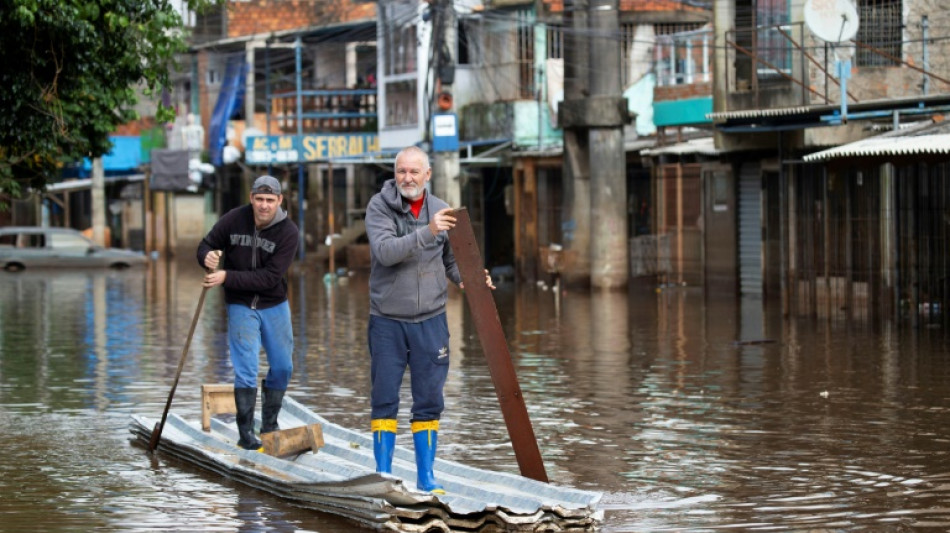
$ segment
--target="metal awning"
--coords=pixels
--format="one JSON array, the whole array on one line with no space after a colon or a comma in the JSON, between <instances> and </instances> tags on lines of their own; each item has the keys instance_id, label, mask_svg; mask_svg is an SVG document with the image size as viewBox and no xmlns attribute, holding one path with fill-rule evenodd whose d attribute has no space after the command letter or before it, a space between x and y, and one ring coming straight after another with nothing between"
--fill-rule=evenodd
<instances>
[{"instance_id":1,"label":"metal awning","mask_svg":"<svg viewBox=\"0 0 950 533\"><path fill-rule=\"evenodd\" d=\"M704 138L691 139L687 141L665 146L642 150L641 154L648 156L700 154L700 155L715 156L721 153L715 146L713 137L702 137Z\"/></svg>"},{"instance_id":2,"label":"metal awning","mask_svg":"<svg viewBox=\"0 0 950 533\"><path fill-rule=\"evenodd\" d=\"M45 193L54 193L69 192L78 190L89 189L92 185L92 178L87 178L83 179L72 179L46 185ZM120 182L131 182L144 181L146 175L142 174L133 174L135 175L113 176L108 176L104 177L104 183L108 184Z\"/></svg>"},{"instance_id":3,"label":"metal awning","mask_svg":"<svg viewBox=\"0 0 950 533\"><path fill-rule=\"evenodd\" d=\"M950 94L935 95L901 98L870 100L861 102L849 103L846 117L842 116L840 104L826 104L772 108L748 109L710 113L705 116L713 121L717 130L732 133L749 133L798 130L810 128L839 125L848 121L894 120L898 117L920 117L950 112Z\"/></svg>"},{"instance_id":4,"label":"metal awning","mask_svg":"<svg viewBox=\"0 0 950 533\"><path fill-rule=\"evenodd\" d=\"M509 139L491 139L487 140L459 141L460 156L459 164L500 164L513 142ZM384 149L376 152L368 152L360 155L332 158L328 161L333 164L387 164L391 165L395 163L395 158L401 149ZM474 147L492 146L477 154L474 153Z\"/></svg>"},{"instance_id":5,"label":"metal awning","mask_svg":"<svg viewBox=\"0 0 950 533\"><path fill-rule=\"evenodd\" d=\"M890 156L950 154L950 134L904 137L885 137L877 136L804 156L803 160L807 162L813 162L844 158L876 156Z\"/></svg>"},{"instance_id":6,"label":"metal awning","mask_svg":"<svg viewBox=\"0 0 950 533\"><path fill-rule=\"evenodd\" d=\"M815 162L858 157L889 157L919 155L950 155L950 122L944 121L936 122L929 121L925 123L904 129L900 129L803 156L803 160L807 162Z\"/></svg>"}]
</instances>

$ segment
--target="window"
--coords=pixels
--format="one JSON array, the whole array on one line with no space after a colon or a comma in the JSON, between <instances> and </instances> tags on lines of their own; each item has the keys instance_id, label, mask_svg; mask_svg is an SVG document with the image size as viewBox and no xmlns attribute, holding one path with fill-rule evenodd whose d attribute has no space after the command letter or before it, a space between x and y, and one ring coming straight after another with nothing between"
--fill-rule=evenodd
<instances>
[{"instance_id":1,"label":"window","mask_svg":"<svg viewBox=\"0 0 950 533\"><path fill-rule=\"evenodd\" d=\"M858 5L860 24L855 40L875 48L884 54L858 46L856 51L855 66L899 66L897 59L901 57L902 25L902 0L859 0Z\"/></svg>"},{"instance_id":2,"label":"window","mask_svg":"<svg viewBox=\"0 0 950 533\"><path fill-rule=\"evenodd\" d=\"M386 83L385 87L386 103L386 126L397 126L416 125L418 122L416 84L416 80L408 80L406 81L392 82Z\"/></svg>"},{"instance_id":3,"label":"window","mask_svg":"<svg viewBox=\"0 0 950 533\"><path fill-rule=\"evenodd\" d=\"M536 90L534 56L534 33L533 14L528 10L518 10L516 14L517 18L517 44L519 71L520 98L533 99L537 97Z\"/></svg>"},{"instance_id":4,"label":"window","mask_svg":"<svg viewBox=\"0 0 950 533\"><path fill-rule=\"evenodd\" d=\"M469 18L460 20L458 28L458 64L476 66L481 65L482 61L482 53L479 38L481 34L481 23L480 19Z\"/></svg>"},{"instance_id":5,"label":"window","mask_svg":"<svg viewBox=\"0 0 950 533\"><path fill-rule=\"evenodd\" d=\"M696 29L673 33L657 34L654 52L655 68L658 86L667 86L707 82L711 80L712 58L712 32L708 30ZM625 59L625 67L629 69L629 61Z\"/></svg>"},{"instance_id":6,"label":"window","mask_svg":"<svg viewBox=\"0 0 950 533\"><path fill-rule=\"evenodd\" d=\"M562 25L554 24L549 24L547 27L547 53L546 57L549 59L564 59L563 49L564 51L564 30Z\"/></svg>"},{"instance_id":7,"label":"window","mask_svg":"<svg viewBox=\"0 0 950 533\"><path fill-rule=\"evenodd\" d=\"M51 248L61 251L68 251L78 252L86 251L94 244L81 236L64 233L54 233L50 235L50 241Z\"/></svg>"},{"instance_id":8,"label":"window","mask_svg":"<svg viewBox=\"0 0 950 533\"><path fill-rule=\"evenodd\" d=\"M756 3L756 50L758 57L766 62L757 64L758 80L779 79L783 78L780 72L776 72L776 68L788 75L791 71L791 47L783 32L788 33L790 29L789 25L789 8L786 0L764 0Z\"/></svg>"},{"instance_id":9,"label":"window","mask_svg":"<svg viewBox=\"0 0 950 533\"><path fill-rule=\"evenodd\" d=\"M385 11L385 45L387 75L395 75L413 73L418 69L418 47L416 6L409 3L396 2L386 4Z\"/></svg>"},{"instance_id":10,"label":"window","mask_svg":"<svg viewBox=\"0 0 950 533\"><path fill-rule=\"evenodd\" d=\"M45 239L43 233L21 233L19 234L12 234L4 237L11 237L15 240L10 241L4 240L3 243L6 244L9 242L19 248L41 248L45 247Z\"/></svg>"}]
</instances>

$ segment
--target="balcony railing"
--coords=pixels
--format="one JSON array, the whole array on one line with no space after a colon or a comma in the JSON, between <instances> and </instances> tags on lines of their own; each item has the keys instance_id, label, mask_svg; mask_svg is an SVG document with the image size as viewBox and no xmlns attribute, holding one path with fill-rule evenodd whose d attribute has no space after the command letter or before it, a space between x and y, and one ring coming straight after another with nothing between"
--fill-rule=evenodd
<instances>
[{"instance_id":1,"label":"balcony railing","mask_svg":"<svg viewBox=\"0 0 950 533\"><path fill-rule=\"evenodd\" d=\"M766 89L796 86L797 101L788 104L805 105L809 102L808 92L812 91L804 81L808 79L807 71L809 60L814 61L811 57L807 57L803 46L804 38L804 23L787 23L781 24L738 29L726 32L725 39L727 60L726 77L726 85L730 93L752 93L754 101L758 101L760 92Z\"/></svg>"},{"instance_id":2,"label":"balcony railing","mask_svg":"<svg viewBox=\"0 0 950 533\"><path fill-rule=\"evenodd\" d=\"M298 96L296 91L283 92L271 95L271 117L277 124L281 131L276 133L292 134L297 132L297 121L300 121L302 132L344 132L377 131L377 89L364 89L310 90L300 91L300 112L298 116Z\"/></svg>"}]
</instances>

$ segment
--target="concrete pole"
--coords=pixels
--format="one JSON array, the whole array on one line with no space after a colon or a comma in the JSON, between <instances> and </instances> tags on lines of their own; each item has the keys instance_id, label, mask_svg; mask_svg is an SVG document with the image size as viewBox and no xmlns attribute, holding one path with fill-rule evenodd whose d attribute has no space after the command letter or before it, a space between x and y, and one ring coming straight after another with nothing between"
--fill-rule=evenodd
<instances>
[{"instance_id":1,"label":"concrete pole","mask_svg":"<svg viewBox=\"0 0 950 533\"><path fill-rule=\"evenodd\" d=\"M302 103L302 39L298 36L294 42L295 58L296 111L295 120L298 138L301 138L303 133L302 119L301 117L303 112ZM298 186L297 190L298 202L298 259L302 261L305 257L305 249L306 243L305 239L304 200L303 194L304 188L304 162L298 162L297 168ZM332 187L332 175L330 182Z\"/></svg>"},{"instance_id":2,"label":"concrete pole","mask_svg":"<svg viewBox=\"0 0 950 533\"><path fill-rule=\"evenodd\" d=\"M565 285L573 287L590 285L590 186L588 138L587 130L579 120L569 124L565 116L566 109L583 101L589 93L589 61L587 0L564 0L564 98L559 115L559 122L563 129L563 206L562 235L565 270L561 272L561 280Z\"/></svg>"},{"instance_id":3,"label":"concrete pole","mask_svg":"<svg viewBox=\"0 0 950 533\"><path fill-rule=\"evenodd\" d=\"M92 160L92 174L91 199L92 203L91 207L92 217L93 241L100 246L105 246L105 228L106 212L104 186L104 165L102 157L97 157Z\"/></svg>"},{"instance_id":4,"label":"concrete pole","mask_svg":"<svg viewBox=\"0 0 950 533\"><path fill-rule=\"evenodd\" d=\"M433 162L433 174L432 185L434 195L446 201L450 207L461 207L461 186L459 153L457 149L452 151L438 151L434 153ZM439 67L448 67L455 68L455 52L457 45L456 13L454 9L453 0L443 0L439 2L438 26L441 26L442 41L449 54L446 58L436 51L437 63L436 77L439 78ZM441 92L452 93L452 83L436 83L437 88L441 85ZM449 109L443 110L435 103L432 108L438 112L455 113L454 102ZM439 46L438 37L434 36L437 41L435 46Z\"/></svg>"},{"instance_id":5,"label":"concrete pole","mask_svg":"<svg viewBox=\"0 0 950 533\"><path fill-rule=\"evenodd\" d=\"M609 289L626 288L629 276L629 268L627 195L623 130L622 124L601 125L592 125L589 131L590 163L591 269L591 284L593 288ZM593 67L590 78L590 92L591 96L621 97L621 54L615 36L619 35L618 11L618 0L592 0L589 13L592 38L590 46L590 63Z\"/></svg>"},{"instance_id":6,"label":"concrete pole","mask_svg":"<svg viewBox=\"0 0 950 533\"><path fill-rule=\"evenodd\" d=\"M245 127L249 129L255 127L255 85L256 81L255 70L255 48L265 46L263 40L252 40L247 43L245 49L245 60L248 65L245 81L245 96L244 100L245 112Z\"/></svg>"}]
</instances>

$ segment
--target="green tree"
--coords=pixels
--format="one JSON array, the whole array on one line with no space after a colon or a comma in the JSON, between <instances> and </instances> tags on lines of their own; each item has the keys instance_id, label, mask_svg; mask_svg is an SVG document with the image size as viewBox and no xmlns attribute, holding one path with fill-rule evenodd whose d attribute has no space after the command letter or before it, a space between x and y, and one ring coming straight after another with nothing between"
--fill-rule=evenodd
<instances>
[{"instance_id":1,"label":"green tree","mask_svg":"<svg viewBox=\"0 0 950 533\"><path fill-rule=\"evenodd\" d=\"M176 55L186 49L181 17L167 0L5 0L0 3L0 49L4 65L0 70L0 208L7 207L10 198L20 197L28 188L41 189L59 173L64 163L102 156L110 150L109 134L119 125L136 119L137 87L146 87L146 94L153 94L167 85ZM199 11L225 0L185 0L189 8ZM172 110L160 107L158 121L170 120Z\"/></svg>"}]
</instances>

